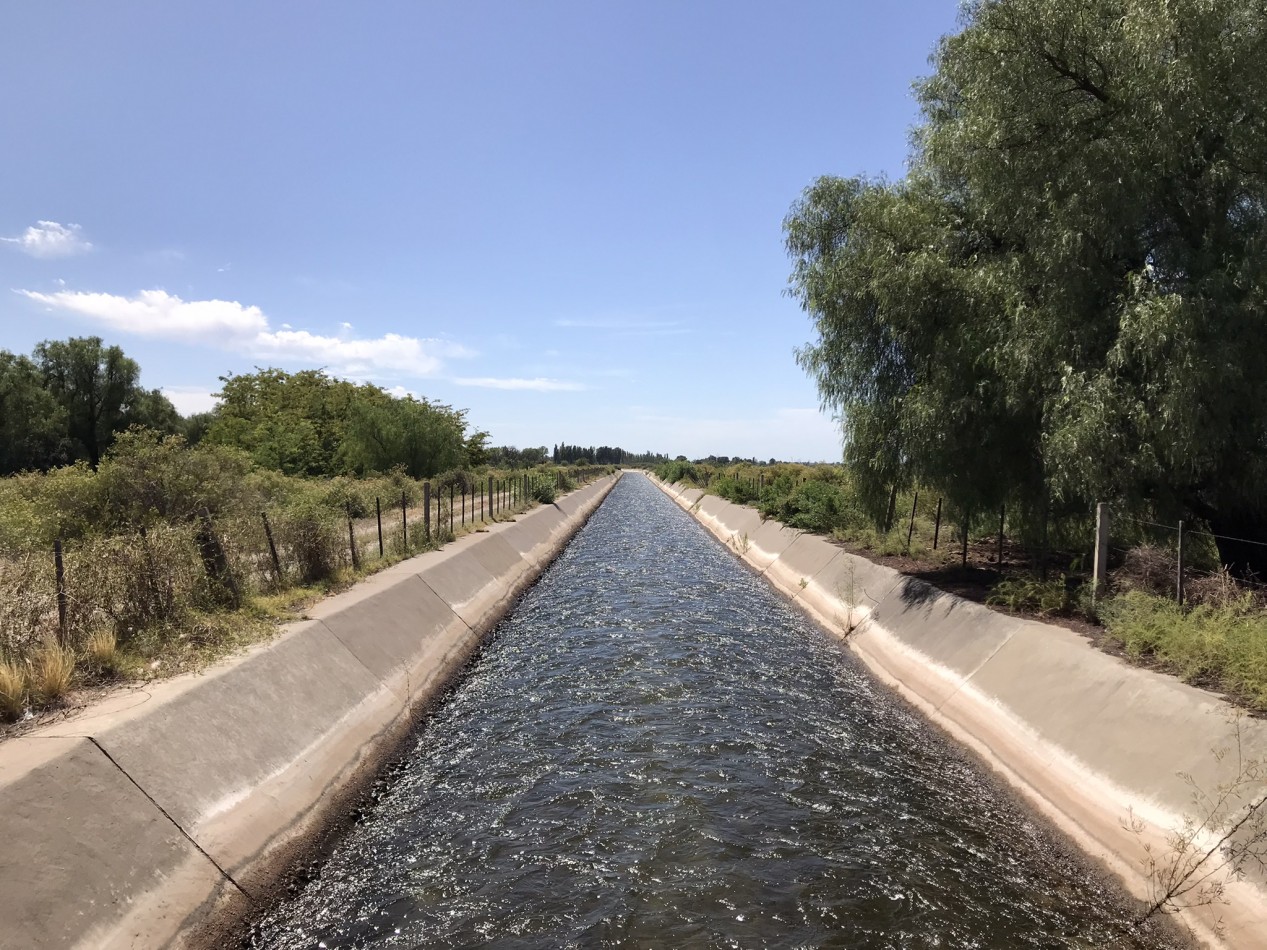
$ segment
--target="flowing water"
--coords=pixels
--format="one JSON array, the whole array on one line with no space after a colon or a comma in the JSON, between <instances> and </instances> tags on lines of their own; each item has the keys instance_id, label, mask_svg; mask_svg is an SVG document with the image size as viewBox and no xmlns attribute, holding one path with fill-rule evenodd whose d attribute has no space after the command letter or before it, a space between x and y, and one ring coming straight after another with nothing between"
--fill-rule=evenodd
<instances>
[{"instance_id":1,"label":"flowing water","mask_svg":"<svg viewBox=\"0 0 1267 950\"><path fill-rule=\"evenodd\" d=\"M835 947L864 948L1171 947L1159 933L1127 933L1130 912L965 756L869 678L847 651L784 603L642 476L624 477L576 539L497 631L466 678L417 732L377 800L307 885L258 924L251 945L270 948L458 947Z\"/></svg>"}]
</instances>

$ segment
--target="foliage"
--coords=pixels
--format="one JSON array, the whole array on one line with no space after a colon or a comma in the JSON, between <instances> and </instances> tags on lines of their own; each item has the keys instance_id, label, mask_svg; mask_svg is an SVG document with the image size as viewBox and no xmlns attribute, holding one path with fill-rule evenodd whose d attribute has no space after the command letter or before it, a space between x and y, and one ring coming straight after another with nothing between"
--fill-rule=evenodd
<instances>
[{"instance_id":1,"label":"foliage","mask_svg":"<svg viewBox=\"0 0 1267 950\"><path fill-rule=\"evenodd\" d=\"M840 413L860 497L877 520L891 486L927 485L960 510L994 510L1006 502L1019 520L1101 499L1203 518L1220 534L1267 537L1267 507L1258 488L1267 474L1267 376L1256 367L1267 340L1262 314L1267 295L1267 171L1258 157L1267 153L1267 57L1259 5L1249 0L1054 0L1011 0L970 6L963 31L941 43L933 75L918 86L924 117L904 181L822 178L805 193L784 224L794 263L790 290L815 321L816 340L798 353L826 406ZM1223 543L1225 562L1252 566L1251 549Z\"/></svg>"},{"instance_id":2,"label":"foliage","mask_svg":"<svg viewBox=\"0 0 1267 950\"><path fill-rule=\"evenodd\" d=\"M116 433L132 425L150 426L172 433L179 427L179 416L169 401L157 390L145 390L139 384L140 367L116 346L105 346L100 337L89 337L39 343L35 350L35 357L47 391L58 403L65 414L68 437L77 456L84 458L95 468Z\"/></svg>"},{"instance_id":3,"label":"foliage","mask_svg":"<svg viewBox=\"0 0 1267 950\"><path fill-rule=\"evenodd\" d=\"M51 464L67 461L70 449L66 421L66 411L45 387L38 367L28 358L0 350L0 474L47 467Z\"/></svg>"},{"instance_id":4,"label":"foliage","mask_svg":"<svg viewBox=\"0 0 1267 950\"><path fill-rule=\"evenodd\" d=\"M1171 598L1134 590L1104 601L1099 611L1108 633L1134 657L1152 657L1189 681L1212 682L1245 699L1254 708L1267 711L1267 617L1249 594L1222 604L1201 604L1187 611Z\"/></svg>"},{"instance_id":5,"label":"foliage","mask_svg":"<svg viewBox=\"0 0 1267 950\"><path fill-rule=\"evenodd\" d=\"M1071 590L1067 575L1061 574L1058 578L1046 580L1030 577L1007 578L996 585L986 600L988 605L1005 607L1011 611L1032 613L1042 616L1061 616L1073 613L1079 601L1076 591Z\"/></svg>"},{"instance_id":6,"label":"foliage","mask_svg":"<svg viewBox=\"0 0 1267 950\"><path fill-rule=\"evenodd\" d=\"M443 471L462 466L467 460L465 412L411 397L396 399L367 398L361 393L350 405L341 450L345 465L358 472L383 472L400 465L412 479L430 478Z\"/></svg>"}]
</instances>

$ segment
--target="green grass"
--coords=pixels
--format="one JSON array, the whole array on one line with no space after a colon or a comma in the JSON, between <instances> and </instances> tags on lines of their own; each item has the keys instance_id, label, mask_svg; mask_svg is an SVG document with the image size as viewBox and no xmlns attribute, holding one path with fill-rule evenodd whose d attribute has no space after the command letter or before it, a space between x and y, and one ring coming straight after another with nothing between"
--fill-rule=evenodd
<instances>
[{"instance_id":1,"label":"green grass","mask_svg":"<svg viewBox=\"0 0 1267 950\"><path fill-rule=\"evenodd\" d=\"M1250 596L1218 604L1203 604L1186 611L1171 599L1141 591L1131 591L1104 602L1099 611L1108 633L1134 658L1152 658L1187 681L1216 686L1240 698L1254 709L1267 710L1267 617Z\"/></svg>"}]
</instances>

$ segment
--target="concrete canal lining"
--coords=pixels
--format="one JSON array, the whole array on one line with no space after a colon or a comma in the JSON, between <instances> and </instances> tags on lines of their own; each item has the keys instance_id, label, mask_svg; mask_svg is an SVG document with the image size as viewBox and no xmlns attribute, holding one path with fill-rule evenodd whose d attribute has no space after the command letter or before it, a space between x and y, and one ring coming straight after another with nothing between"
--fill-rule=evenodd
<instances>
[{"instance_id":1,"label":"concrete canal lining","mask_svg":"<svg viewBox=\"0 0 1267 950\"><path fill-rule=\"evenodd\" d=\"M1194 802L1194 788L1214 797L1239 775L1240 763L1256 760L1267 767L1267 721L1241 716L1218 696L1101 652L1066 628L1002 614L845 551L824 537L796 531L699 489L657 482L661 489L797 606L844 640L872 671L957 740L973 750L1092 857L1114 872L1139 899L1150 900L1153 893L1144 866L1146 844L1161 863L1174 854L1167 837L1188 819L1205 820L1211 812L1208 802ZM1242 880L1228 880L1223 900L1184 911L1181 918L1206 946L1267 949L1267 873L1251 861ZM1230 799L1230 816L1267 791L1260 780ZM1198 839L1203 851L1217 840L1207 834Z\"/></svg>"},{"instance_id":2,"label":"concrete canal lining","mask_svg":"<svg viewBox=\"0 0 1267 950\"><path fill-rule=\"evenodd\" d=\"M249 912L301 846L368 779L412 724L414 712L438 695L484 638L605 498L619 474L566 495L558 501L394 566L309 610L310 619L289 625L279 638L207 671L122 692L64 721L0 745L0 944L16 947L118 948L197 943L213 927Z\"/></svg>"}]
</instances>

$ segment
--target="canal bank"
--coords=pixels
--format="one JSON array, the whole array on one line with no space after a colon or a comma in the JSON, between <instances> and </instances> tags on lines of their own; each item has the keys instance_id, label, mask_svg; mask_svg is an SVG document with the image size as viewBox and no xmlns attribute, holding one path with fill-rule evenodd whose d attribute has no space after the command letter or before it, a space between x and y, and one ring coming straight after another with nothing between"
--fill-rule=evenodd
<instances>
[{"instance_id":1,"label":"canal bank","mask_svg":"<svg viewBox=\"0 0 1267 950\"><path fill-rule=\"evenodd\" d=\"M4 921L0 944L17 947L155 947L205 936L201 932L245 915L268 896L275 878L356 795L411 727L417 712L441 692L488 633L591 515L618 479L603 478L548 505L397 565L316 606L272 642L201 673L125 691L66 720L0 745L0 920Z\"/></svg>"},{"instance_id":2,"label":"canal bank","mask_svg":"<svg viewBox=\"0 0 1267 950\"><path fill-rule=\"evenodd\" d=\"M1267 721L1241 717L1215 695L1103 654L1064 628L1000 614L842 550L827 539L790 528L697 488L659 483L662 490L795 605L845 641L875 675L985 761L1087 853L1115 873L1138 898L1149 901L1154 887L1145 870L1146 845L1163 868L1175 855L1170 836L1189 820L1205 822L1225 789L1243 775L1246 761L1267 762ZM1262 866L1250 860L1243 879L1226 881L1222 900L1190 908L1181 918L1207 946L1267 948L1267 877ZM1260 780L1230 797L1222 814L1230 817L1264 791ZM1200 834L1193 841L1200 853L1217 846L1217 834Z\"/></svg>"}]
</instances>

